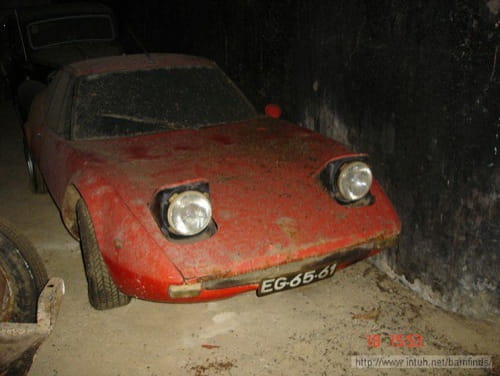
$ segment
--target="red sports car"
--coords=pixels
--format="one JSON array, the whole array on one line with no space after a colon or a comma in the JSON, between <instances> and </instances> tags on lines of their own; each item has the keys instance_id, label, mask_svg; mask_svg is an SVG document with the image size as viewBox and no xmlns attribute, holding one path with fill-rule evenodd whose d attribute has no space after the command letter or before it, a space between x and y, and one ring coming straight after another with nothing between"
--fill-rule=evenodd
<instances>
[{"instance_id":1,"label":"red sports car","mask_svg":"<svg viewBox=\"0 0 500 376\"><path fill-rule=\"evenodd\" d=\"M64 223L73 236L80 239L87 278L90 303L97 309L107 309L127 304L131 297L163 302L190 302L224 298L253 289L261 296L327 279L336 271L393 245L400 231L400 222L390 202L373 178L366 155L351 152L338 142L273 116L260 115L238 89L213 62L199 57L168 54L152 54L103 58L71 64L60 71L48 88L36 98L24 128L27 163L33 190L41 192L48 188L61 213ZM268 115L276 115L276 108L269 108Z\"/></svg>"}]
</instances>

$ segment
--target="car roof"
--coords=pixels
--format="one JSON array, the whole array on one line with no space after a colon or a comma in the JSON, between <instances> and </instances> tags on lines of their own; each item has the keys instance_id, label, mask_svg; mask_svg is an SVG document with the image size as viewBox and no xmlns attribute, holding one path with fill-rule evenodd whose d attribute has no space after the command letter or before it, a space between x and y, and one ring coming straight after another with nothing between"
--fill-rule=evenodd
<instances>
[{"instance_id":1,"label":"car roof","mask_svg":"<svg viewBox=\"0 0 500 376\"><path fill-rule=\"evenodd\" d=\"M113 14L112 10L108 7L100 3L84 2L77 2L75 3L68 3L52 4L20 8L17 10L20 18L21 22L26 23L42 20L63 17L77 15L103 14Z\"/></svg>"},{"instance_id":2,"label":"car roof","mask_svg":"<svg viewBox=\"0 0 500 376\"><path fill-rule=\"evenodd\" d=\"M68 65L65 69L69 70L75 77L117 72L144 70L173 67L186 67L199 66L216 67L215 63L205 58L194 56L177 54L156 53L152 54L146 54L126 55L114 56L85 60Z\"/></svg>"}]
</instances>

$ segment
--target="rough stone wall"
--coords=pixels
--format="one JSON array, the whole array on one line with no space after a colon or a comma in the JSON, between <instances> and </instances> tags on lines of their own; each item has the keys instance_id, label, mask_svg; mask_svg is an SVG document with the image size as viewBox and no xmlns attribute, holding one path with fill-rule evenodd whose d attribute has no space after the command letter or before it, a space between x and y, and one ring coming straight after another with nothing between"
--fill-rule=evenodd
<instances>
[{"instance_id":1,"label":"rough stone wall","mask_svg":"<svg viewBox=\"0 0 500 376\"><path fill-rule=\"evenodd\" d=\"M309 42L317 44L312 48L321 56L314 60L314 75L304 85L300 98L310 97L308 101L297 107L305 109L296 116L305 124L314 124L322 133L345 140L354 147L371 152L376 173L399 211L404 227L399 249L386 253L377 260L377 265L397 276L429 300L447 309L477 317L492 319L498 317L500 300L498 286L500 226L500 170L498 153L500 128L499 83L495 63L499 40L495 17L482 2L451 2L439 8L436 3L387 1L374 4L363 2L330 12L327 5L313 13L318 17L310 23L315 33ZM342 14L340 20L351 20L340 25L326 21L328 13ZM324 63L340 57L344 67ZM333 72L328 72L328 65L335 67Z\"/></svg>"},{"instance_id":2,"label":"rough stone wall","mask_svg":"<svg viewBox=\"0 0 500 376\"><path fill-rule=\"evenodd\" d=\"M144 9L120 1L121 8L151 50L191 53L211 57L234 79L259 108L270 102L279 103L284 109L284 117L349 144L352 148L369 152L376 175L395 204L404 226L399 247L379 257L376 263L389 273L402 280L429 300L447 309L480 318L493 319L500 314L499 278L500 198L499 134L500 130L500 89L498 71L500 64L499 1L469 0L430 1L416 0L347 1L237 0L215 1L153 1Z\"/></svg>"},{"instance_id":3,"label":"rough stone wall","mask_svg":"<svg viewBox=\"0 0 500 376\"><path fill-rule=\"evenodd\" d=\"M378 258L377 263L381 268L398 277L429 300L447 309L476 317L491 319L498 318L499 307L500 195L499 137L500 129L500 94L496 61L499 43L497 18L483 2L451 2L439 8L436 3L386 1L375 4L368 2L341 4L336 8L331 3L317 4L301 3L301 14L313 14L314 19L300 25L297 37L301 47L293 56L295 71L291 76L299 77L293 118L325 134L346 142L355 148L370 152L377 175L398 209L404 226L399 248Z\"/></svg>"}]
</instances>

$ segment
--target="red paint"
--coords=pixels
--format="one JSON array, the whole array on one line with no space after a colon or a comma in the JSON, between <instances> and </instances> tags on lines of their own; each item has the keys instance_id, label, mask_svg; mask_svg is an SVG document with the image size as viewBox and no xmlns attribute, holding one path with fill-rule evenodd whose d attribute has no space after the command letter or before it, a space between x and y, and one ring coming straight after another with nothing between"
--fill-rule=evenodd
<instances>
[{"instance_id":1,"label":"red paint","mask_svg":"<svg viewBox=\"0 0 500 376\"><path fill-rule=\"evenodd\" d=\"M353 208L340 205L328 195L317 178L318 173L330 160L355 155L335 141L285 121L262 117L245 123L227 124L194 130L173 131L144 136L106 140L68 141L52 133L44 124L44 94L35 100L33 112L25 127L31 150L40 166L51 194L60 209L66 188L72 183L86 202L93 221L98 242L113 279L125 294L156 301L173 301L167 293L170 284L194 283L199 278L227 277L359 246L369 242L395 238L400 232L400 222L391 204L376 182L371 190L376 202L368 207ZM220 228L213 237L189 244L172 243L160 231L148 207L154 196L162 188L200 180L209 181L214 218ZM144 57L115 57L74 64L69 69L79 74L88 74L149 64ZM218 290L203 290L198 297L176 301L199 301L224 298L243 292L256 289L256 285ZM155 64L212 64L202 59L164 55L154 55ZM42 135L38 144L32 141L40 127Z\"/></svg>"}]
</instances>

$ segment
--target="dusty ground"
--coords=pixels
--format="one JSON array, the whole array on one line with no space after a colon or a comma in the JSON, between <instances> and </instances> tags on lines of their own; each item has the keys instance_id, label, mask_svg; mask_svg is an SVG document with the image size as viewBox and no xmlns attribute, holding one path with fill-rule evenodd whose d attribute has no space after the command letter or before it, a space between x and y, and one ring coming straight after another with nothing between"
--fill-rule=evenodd
<instances>
[{"instance_id":1,"label":"dusty ground","mask_svg":"<svg viewBox=\"0 0 500 376\"><path fill-rule=\"evenodd\" d=\"M94 311L87 302L86 285L78 243L70 237L61 223L58 212L49 195L34 195L29 192L23 158L21 133L9 104L3 103L0 107L0 215L8 218L32 241L43 257L50 275L64 278L67 291L53 335L42 345L31 371L30 375L122 375L146 376L161 375L378 375L477 375L498 374L500 365L500 325L468 320L433 307L381 273L366 261L336 274L332 279L299 289L260 298L251 293L220 302L185 305L170 305L134 300L126 307L104 312ZM449 355L482 354L493 355L496 368L490 371L409 369L364 370L351 368L351 355L404 355ZM397 348L389 345L390 334L421 334L424 338L423 348ZM366 335L381 334L382 342L379 348L368 347Z\"/></svg>"}]
</instances>

